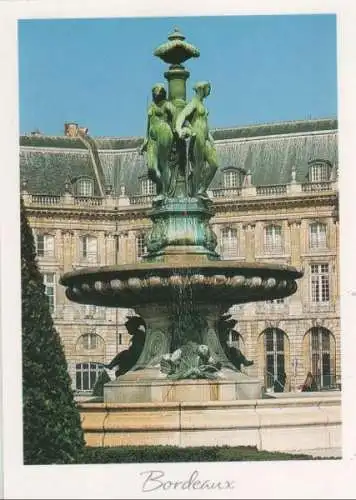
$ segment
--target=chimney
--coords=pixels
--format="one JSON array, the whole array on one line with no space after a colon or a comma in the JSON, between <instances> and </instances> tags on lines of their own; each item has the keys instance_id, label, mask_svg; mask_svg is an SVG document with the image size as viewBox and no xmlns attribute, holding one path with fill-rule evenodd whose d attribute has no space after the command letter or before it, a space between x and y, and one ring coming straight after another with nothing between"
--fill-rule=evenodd
<instances>
[{"instance_id":1,"label":"chimney","mask_svg":"<svg viewBox=\"0 0 356 500\"><path fill-rule=\"evenodd\" d=\"M78 134L78 124L74 123L70 122L72 123L65 123L64 126L64 130L65 136L70 137L76 137Z\"/></svg>"}]
</instances>

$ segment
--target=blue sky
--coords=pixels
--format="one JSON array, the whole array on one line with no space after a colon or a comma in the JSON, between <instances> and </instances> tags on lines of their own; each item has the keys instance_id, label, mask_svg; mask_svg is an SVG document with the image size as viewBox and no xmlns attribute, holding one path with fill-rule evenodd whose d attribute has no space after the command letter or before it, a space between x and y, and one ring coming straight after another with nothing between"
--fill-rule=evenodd
<instances>
[{"instance_id":1,"label":"blue sky","mask_svg":"<svg viewBox=\"0 0 356 500\"><path fill-rule=\"evenodd\" d=\"M62 135L64 122L73 121L89 128L89 133L94 136L125 136L144 135L146 126L146 111L150 98L150 91L153 84L164 80L163 74L168 66L153 55L154 49L164 41L175 26L179 27L189 42L200 48L201 58L187 61L186 66L191 74L187 84L189 98L192 94L192 86L196 80L209 80L212 84L212 92L207 101L211 127L225 127L265 122L312 118L333 117L337 115L336 15L270 15L266 16L228 16L210 17L25 20L19 22L19 45L20 133L27 133L36 129L48 135Z\"/></svg>"}]
</instances>

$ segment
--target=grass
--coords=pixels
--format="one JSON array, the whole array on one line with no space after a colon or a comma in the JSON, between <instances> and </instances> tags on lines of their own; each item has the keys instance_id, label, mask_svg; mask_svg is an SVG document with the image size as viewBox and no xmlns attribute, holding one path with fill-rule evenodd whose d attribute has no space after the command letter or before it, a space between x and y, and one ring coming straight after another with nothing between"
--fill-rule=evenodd
<instances>
[{"instance_id":1,"label":"grass","mask_svg":"<svg viewBox=\"0 0 356 500\"><path fill-rule=\"evenodd\" d=\"M231 447L225 446L217 447L187 447L183 448L172 446L124 446L120 447L86 447L84 456L80 462L85 464L96 463L151 463L174 462L217 462L248 461L295 460L313 460L313 457L303 454L297 454L277 452L260 451L255 447Z\"/></svg>"}]
</instances>

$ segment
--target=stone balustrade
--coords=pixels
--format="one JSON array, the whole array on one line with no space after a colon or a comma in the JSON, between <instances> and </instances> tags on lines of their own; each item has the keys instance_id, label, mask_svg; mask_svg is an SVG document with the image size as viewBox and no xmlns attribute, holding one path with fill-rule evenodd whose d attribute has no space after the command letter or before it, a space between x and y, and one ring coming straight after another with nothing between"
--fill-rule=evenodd
<instances>
[{"instance_id":1,"label":"stone balustrade","mask_svg":"<svg viewBox=\"0 0 356 500\"><path fill-rule=\"evenodd\" d=\"M317 182L303 183L302 186L302 191L305 192L309 192L328 191L332 191L334 188L333 184L335 184L331 181L325 181L323 182Z\"/></svg>"},{"instance_id":2,"label":"stone balustrade","mask_svg":"<svg viewBox=\"0 0 356 500\"><path fill-rule=\"evenodd\" d=\"M93 209L113 208L118 206L124 209L132 206L149 207L152 203L153 195L145 195L115 196L110 194L104 197L94 196L89 197L81 196L74 196L68 193L63 195L45 194L30 194L25 191L22 193L26 206L60 206L64 205L68 207L89 207ZM214 188L209 192L213 200L231 200L237 198L241 199L246 198L260 198L280 196L291 196L303 194L331 191L337 191L337 183L332 181L314 182L300 184L296 183L259 186L234 187L230 188Z\"/></svg>"}]
</instances>

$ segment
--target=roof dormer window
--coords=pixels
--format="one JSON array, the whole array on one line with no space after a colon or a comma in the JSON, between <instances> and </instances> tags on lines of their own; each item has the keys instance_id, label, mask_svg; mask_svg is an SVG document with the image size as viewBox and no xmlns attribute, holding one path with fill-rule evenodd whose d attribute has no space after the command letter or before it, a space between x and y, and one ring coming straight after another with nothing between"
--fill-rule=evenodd
<instances>
[{"instance_id":1,"label":"roof dormer window","mask_svg":"<svg viewBox=\"0 0 356 500\"><path fill-rule=\"evenodd\" d=\"M243 184L245 176L245 171L239 168L231 167L227 167L224 171L224 187L227 188L241 187Z\"/></svg>"},{"instance_id":2,"label":"roof dormer window","mask_svg":"<svg viewBox=\"0 0 356 500\"><path fill-rule=\"evenodd\" d=\"M147 177L143 177L141 180L141 194L144 195L154 195L156 191L154 182L150 179Z\"/></svg>"},{"instance_id":3,"label":"roof dormer window","mask_svg":"<svg viewBox=\"0 0 356 500\"><path fill-rule=\"evenodd\" d=\"M94 188L93 180L90 178L81 178L77 180L76 185L76 192L78 196L89 197L93 196Z\"/></svg>"},{"instance_id":4,"label":"roof dormer window","mask_svg":"<svg viewBox=\"0 0 356 500\"><path fill-rule=\"evenodd\" d=\"M330 175L332 166L330 162L326 160L313 160L309 162L309 182L326 182L330 180Z\"/></svg>"}]
</instances>

